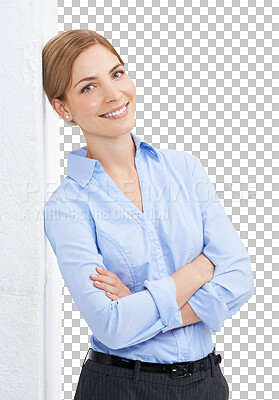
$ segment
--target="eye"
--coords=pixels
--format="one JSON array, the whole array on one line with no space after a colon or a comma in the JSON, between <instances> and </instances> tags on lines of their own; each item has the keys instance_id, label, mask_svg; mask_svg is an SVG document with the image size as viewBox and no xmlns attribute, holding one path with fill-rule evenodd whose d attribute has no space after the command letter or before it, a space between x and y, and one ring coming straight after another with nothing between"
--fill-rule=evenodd
<instances>
[{"instance_id":1,"label":"eye","mask_svg":"<svg viewBox=\"0 0 279 400\"><path fill-rule=\"evenodd\" d=\"M84 90L91 86L95 86L91 84L90 84L86 86L80 91L83 93L89 92L92 90L86 91L88 90ZM125 71L123 70L118 70L120 71L116 71L113 76L114 76L119 73L121 73L120 77L121 76L125 74Z\"/></svg>"},{"instance_id":2,"label":"eye","mask_svg":"<svg viewBox=\"0 0 279 400\"><path fill-rule=\"evenodd\" d=\"M126 72L124 70L121 70L117 71L114 75L118 74L116 73L121 73L122 75Z\"/></svg>"},{"instance_id":3,"label":"eye","mask_svg":"<svg viewBox=\"0 0 279 400\"><path fill-rule=\"evenodd\" d=\"M95 86L94 85L90 85L92 84L88 85L81 90L82 93L87 92L89 91L86 90L84 90L91 86Z\"/></svg>"}]
</instances>

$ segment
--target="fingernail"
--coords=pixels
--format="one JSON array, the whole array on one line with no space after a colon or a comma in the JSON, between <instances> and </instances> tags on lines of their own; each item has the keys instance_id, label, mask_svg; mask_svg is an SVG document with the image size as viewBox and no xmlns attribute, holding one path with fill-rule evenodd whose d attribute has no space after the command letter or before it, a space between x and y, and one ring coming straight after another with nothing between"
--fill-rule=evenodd
<instances>
[{"instance_id":1,"label":"fingernail","mask_svg":"<svg viewBox=\"0 0 279 400\"><path fill-rule=\"evenodd\" d=\"M97 275L95 274L91 274L91 277L97 278Z\"/></svg>"},{"instance_id":2,"label":"fingernail","mask_svg":"<svg viewBox=\"0 0 279 400\"><path fill-rule=\"evenodd\" d=\"M99 271L102 271L103 269L99 267L95 268Z\"/></svg>"}]
</instances>

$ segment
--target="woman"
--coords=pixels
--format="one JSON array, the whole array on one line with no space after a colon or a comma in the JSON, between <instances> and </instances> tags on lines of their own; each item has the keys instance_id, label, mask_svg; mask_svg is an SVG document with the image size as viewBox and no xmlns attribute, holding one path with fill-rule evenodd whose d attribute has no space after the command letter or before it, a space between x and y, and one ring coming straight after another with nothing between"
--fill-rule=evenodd
<instances>
[{"instance_id":1,"label":"woman","mask_svg":"<svg viewBox=\"0 0 279 400\"><path fill-rule=\"evenodd\" d=\"M123 61L111 44L98 33L88 30L72 30L56 35L43 48L43 79L45 92L54 110L69 124L80 126L87 145L68 154L68 174L46 203L44 208L45 232L56 255L60 271L77 306L93 333L90 340L91 346L83 364L74 400L109 399L119 400L132 399L229 399L228 384L220 369L221 356L214 351L210 330L220 331L225 319L239 310L252 296L254 288L250 258L242 242L225 212L199 159L187 152L156 149L133 133L136 99L135 86L125 71Z\"/></svg>"}]
</instances>

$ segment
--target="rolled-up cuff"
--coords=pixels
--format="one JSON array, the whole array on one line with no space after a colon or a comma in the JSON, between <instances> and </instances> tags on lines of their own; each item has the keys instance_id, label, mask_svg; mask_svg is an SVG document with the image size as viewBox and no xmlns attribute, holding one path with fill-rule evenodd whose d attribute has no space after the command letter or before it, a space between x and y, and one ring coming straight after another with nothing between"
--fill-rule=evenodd
<instances>
[{"instance_id":1,"label":"rolled-up cuff","mask_svg":"<svg viewBox=\"0 0 279 400\"><path fill-rule=\"evenodd\" d=\"M188 303L196 314L203 322L207 324L210 329L215 332L220 332L222 328L224 321L230 316L229 310L224 300L220 297L218 295L213 282L207 282L190 297Z\"/></svg>"},{"instance_id":2,"label":"rolled-up cuff","mask_svg":"<svg viewBox=\"0 0 279 400\"><path fill-rule=\"evenodd\" d=\"M165 326L162 330L162 332L166 332L183 324L181 312L176 300L176 286L174 280L170 275L159 280L151 281L145 280L143 286L147 288L152 296L155 303L159 311L160 317L162 321Z\"/></svg>"}]
</instances>

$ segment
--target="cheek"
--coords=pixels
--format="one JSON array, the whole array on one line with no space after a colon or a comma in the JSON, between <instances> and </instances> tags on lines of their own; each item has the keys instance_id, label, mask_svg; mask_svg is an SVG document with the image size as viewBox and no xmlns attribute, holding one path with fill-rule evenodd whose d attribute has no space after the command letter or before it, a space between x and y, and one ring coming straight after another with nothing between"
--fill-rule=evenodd
<instances>
[{"instance_id":1,"label":"cheek","mask_svg":"<svg viewBox=\"0 0 279 400\"><path fill-rule=\"evenodd\" d=\"M86 117L87 115L91 117L95 110L96 110L96 114L100 107L98 101L94 100L96 99L93 100L93 98L89 99L90 96L88 96L88 98L84 101L80 101L78 105L79 112L78 110L78 112L80 115L84 115Z\"/></svg>"},{"instance_id":2,"label":"cheek","mask_svg":"<svg viewBox=\"0 0 279 400\"><path fill-rule=\"evenodd\" d=\"M130 97L132 98L136 96L136 88L132 80L128 77L127 82L126 90Z\"/></svg>"}]
</instances>

